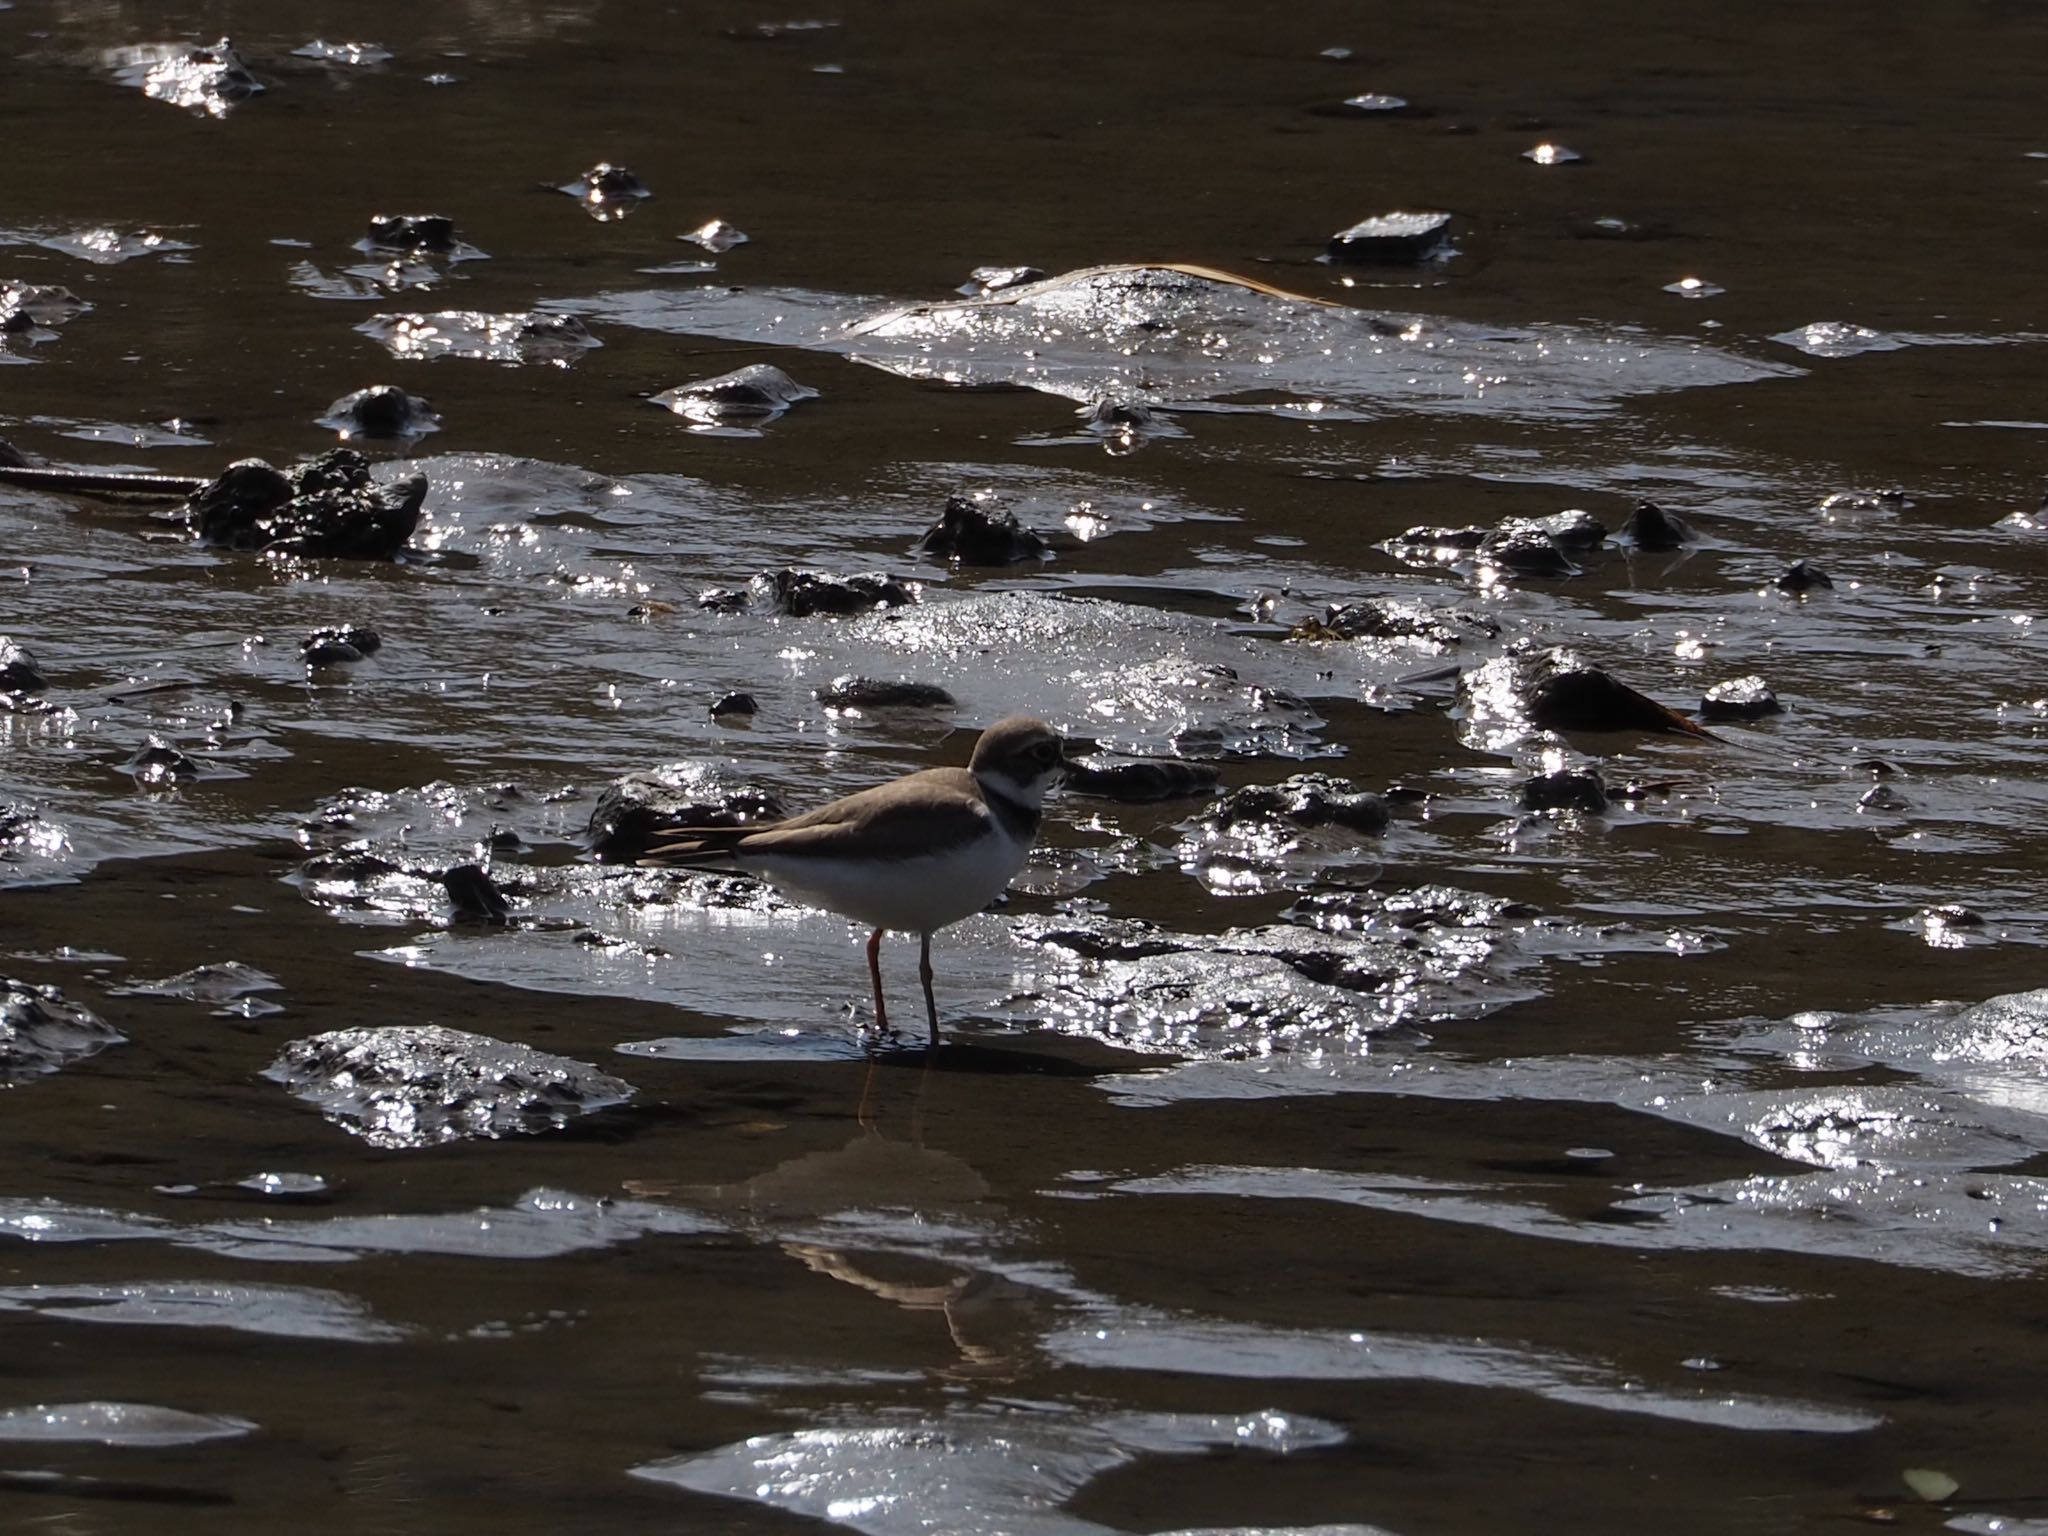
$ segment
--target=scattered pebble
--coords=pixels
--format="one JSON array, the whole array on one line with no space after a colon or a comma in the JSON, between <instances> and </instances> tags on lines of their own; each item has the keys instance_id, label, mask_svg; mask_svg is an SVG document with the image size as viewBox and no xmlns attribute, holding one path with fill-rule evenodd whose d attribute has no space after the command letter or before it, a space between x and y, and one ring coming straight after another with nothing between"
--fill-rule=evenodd
<instances>
[{"instance_id":1,"label":"scattered pebble","mask_svg":"<svg viewBox=\"0 0 2048 1536\"><path fill-rule=\"evenodd\" d=\"M714 218L698 228L677 238L720 254L742 244L749 243L750 236L721 218Z\"/></svg>"},{"instance_id":2,"label":"scattered pebble","mask_svg":"<svg viewBox=\"0 0 2048 1536\"><path fill-rule=\"evenodd\" d=\"M1328 260L1341 263L1415 264L1447 252L1452 215L1443 211L1393 212L1367 218L1331 236L1326 253Z\"/></svg>"},{"instance_id":3,"label":"scattered pebble","mask_svg":"<svg viewBox=\"0 0 2048 1536\"><path fill-rule=\"evenodd\" d=\"M1698 718L1707 721L1752 721L1782 712L1782 706L1761 675L1748 675L1714 684L1704 692Z\"/></svg>"}]
</instances>

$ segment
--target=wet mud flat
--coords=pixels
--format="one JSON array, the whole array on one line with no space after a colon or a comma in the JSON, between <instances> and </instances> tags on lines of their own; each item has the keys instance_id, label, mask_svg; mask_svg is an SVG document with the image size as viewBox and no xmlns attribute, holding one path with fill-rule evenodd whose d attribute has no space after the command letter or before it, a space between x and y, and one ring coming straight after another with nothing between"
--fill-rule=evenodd
<instances>
[{"instance_id":1,"label":"wet mud flat","mask_svg":"<svg viewBox=\"0 0 2048 1536\"><path fill-rule=\"evenodd\" d=\"M0 11L0 435L27 464L0 492L0 1528L1042 1532L1460 1532L1568 1518L1580 1528L2026 1530L2045 1516L2036 1465L2044 1174L2042 451L2037 17L1650 7L1628 27L1457 4L1365 24L1349 7L959 15L505 6L443 15L374 6L265 19L20 2ZM1060 726L1081 764L1009 898L934 942L943 1048L873 1031L859 932L739 879L633 863L664 817L771 815L966 753L979 727L1019 711ZM891 1000L914 1018L913 943L890 941ZM61 473L157 477L126 495Z\"/></svg>"}]
</instances>

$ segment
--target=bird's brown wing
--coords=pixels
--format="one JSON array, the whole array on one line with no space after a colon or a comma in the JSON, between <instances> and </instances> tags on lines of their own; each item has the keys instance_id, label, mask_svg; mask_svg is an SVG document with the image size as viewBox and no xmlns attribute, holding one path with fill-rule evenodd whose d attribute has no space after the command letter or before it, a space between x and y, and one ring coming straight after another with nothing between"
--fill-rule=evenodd
<instances>
[{"instance_id":1,"label":"bird's brown wing","mask_svg":"<svg viewBox=\"0 0 2048 1536\"><path fill-rule=\"evenodd\" d=\"M886 845L902 834L943 843L986 830L987 812L981 803L971 774L961 768L938 768L925 771L838 799L792 818L767 825L709 828L678 828L650 846L641 863L720 864L748 852L802 852L823 846L845 847L847 840L864 841L871 836Z\"/></svg>"}]
</instances>

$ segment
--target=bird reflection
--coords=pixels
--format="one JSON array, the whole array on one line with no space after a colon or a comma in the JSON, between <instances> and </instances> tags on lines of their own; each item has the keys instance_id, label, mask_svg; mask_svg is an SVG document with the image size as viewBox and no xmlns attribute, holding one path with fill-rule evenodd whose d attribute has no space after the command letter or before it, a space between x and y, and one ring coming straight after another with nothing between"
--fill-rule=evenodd
<instances>
[{"instance_id":1,"label":"bird reflection","mask_svg":"<svg viewBox=\"0 0 2048 1536\"><path fill-rule=\"evenodd\" d=\"M870 1061L858 1107L859 1131L842 1146L802 1153L737 1184L687 1185L672 1181L629 1180L627 1191L642 1198L663 1198L714 1210L743 1230L776 1246L816 1274L854 1287L910 1312L940 1314L960 1360L943 1375L1010 1380L1033 1368L1043 1324L1040 1293L955 1257L963 1238L977 1249L1009 1227L983 1176L956 1154L924 1146L921 1133L922 1105L933 1076L928 1069L918 1073L909 1116L910 1139L895 1139L883 1133L884 1112L876 1106L876 1068ZM875 1247L821 1241L819 1222L860 1217L877 1238ZM915 1226L894 1219L908 1214Z\"/></svg>"}]
</instances>

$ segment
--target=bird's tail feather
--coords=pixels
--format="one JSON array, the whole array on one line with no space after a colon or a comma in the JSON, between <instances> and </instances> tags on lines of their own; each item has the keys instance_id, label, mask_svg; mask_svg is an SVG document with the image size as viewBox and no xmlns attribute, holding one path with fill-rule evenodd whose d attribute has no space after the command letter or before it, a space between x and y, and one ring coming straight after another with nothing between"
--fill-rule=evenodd
<instances>
[{"instance_id":1,"label":"bird's tail feather","mask_svg":"<svg viewBox=\"0 0 2048 1536\"><path fill-rule=\"evenodd\" d=\"M699 868L729 867L734 863L736 843L760 827L720 827L676 828L661 835L636 862L642 865L674 865Z\"/></svg>"}]
</instances>

